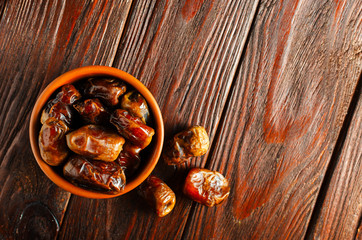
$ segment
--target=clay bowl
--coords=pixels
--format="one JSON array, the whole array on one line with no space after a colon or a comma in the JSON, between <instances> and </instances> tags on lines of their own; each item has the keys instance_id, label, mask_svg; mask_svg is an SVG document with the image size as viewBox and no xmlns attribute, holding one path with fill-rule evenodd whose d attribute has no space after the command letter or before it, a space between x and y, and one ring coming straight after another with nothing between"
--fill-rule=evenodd
<instances>
[{"instance_id":1,"label":"clay bowl","mask_svg":"<svg viewBox=\"0 0 362 240\"><path fill-rule=\"evenodd\" d=\"M35 158L42 171L47 175L50 180L63 189L79 196L90 198L95 198L99 199L116 197L124 194L132 190L138 186L150 175L157 163L162 150L164 137L164 126L161 112L157 103L150 91L138 80L136 78L125 72L111 67L101 66L88 66L75 69L65 73L54 80L46 87L38 98L31 114L29 130L31 147ZM97 76L111 77L119 79L134 87L137 91L143 95L147 102L154 122L153 127L155 130L155 134L150 145L144 151L147 149L147 155L143 157L142 162L143 164L137 172L126 184L124 190L117 194L113 195L84 189L77 186L68 181L52 167L45 163L41 157L38 144L38 136L41 126L40 120L42 109L54 92L58 90L63 85L72 83L90 77L99 77Z\"/></svg>"}]
</instances>

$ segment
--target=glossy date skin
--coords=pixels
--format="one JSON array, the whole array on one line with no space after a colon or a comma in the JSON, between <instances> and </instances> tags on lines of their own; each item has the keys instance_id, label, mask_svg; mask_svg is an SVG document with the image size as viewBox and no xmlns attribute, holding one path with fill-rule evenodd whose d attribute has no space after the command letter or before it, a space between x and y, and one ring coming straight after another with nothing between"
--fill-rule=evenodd
<instances>
[{"instance_id":1,"label":"glossy date skin","mask_svg":"<svg viewBox=\"0 0 362 240\"><path fill-rule=\"evenodd\" d=\"M118 156L122 149L123 144L125 143L125 139L116 133L104 128L97 125L87 125L67 134L66 137L68 147L74 152L85 157L109 162L116 160Z\"/></svg>"},{"instance_id":2,"label":"glossy date skin","mask_svg":"<svg viewBox=\"0 0 362 240\"><path fill-rule=\"evenodd\" d=\"M66 134L69 129L66 124L62 121L58 119L51 117L45 121L40 131L38 141L40 153L44 161L48 164L52 166L57 166L61 164L67 157L69 153L66 143Z\"/></svg>"},{"instance_id":3,"label":"glossy date skin","mask_svg":"<svg viewBox=\"0 0 362 240\"><path fill-rule=\"evenodd\" d=\"M128 111L130 114L134 116L139 118L146 124L149 118L149 111L148 106L146 101L142 96L141 94L136 91L132 91L127 93L122 97L121 104L121 108Z\"/></svg>"},{"instance_id":4,"label":"glossy date skin","mask_svg":"<svg viewBox=\"0 0 362 240\"><path fill-rule=\"evenodd\" d=\"M155 132L154 129L146 125L138 118L130 115L128 111L122 109L118 109L113 112L111 116L110 121L117 129L120 134L127 139L134 145L139 147L143 149L149 145Z\"/></svg>"},{"instance_id":5,"label":"glossy date skin","mask_svg":"<svg viewBox=\"0 0 362 240\"><path fill-rule=\"evenodd\" d=\"M145 181L139 188L139 193L148 203L150 205L154 208L156 212L159 217L163 217L170 213L174 207L176 200L175 194L162 180L155 176L151 175Z\"/></svg>"},{"instance_id":6,"label":"glossy date skin","mask_svg":"<svg viewBox=\"0 0 362 240\"><path fill-rule=\"evenodd\" d=\"M104 191L115 194L123 190L126 183L126 178L124 173L122 169L119 165L114 162L106 162L86 159L85 157L77 155L72 155L69 160L65 165L63 169L63 173L66 178L73 183L86 187L90 189Z\"/></svg>"},{"instance_id":7,"label":"glossy date skin","mask_svg":"<svg viewBox=\"0 0 362 240\"><path fill-rule=\"evenodd\" d=\"M119 155L115 161L117 163L123 168L127 177L131 176L135 173L138 168L140 164L140 156L139 154L141 150L141 148L132 145L126 142L123 146L123 148Z\"/></svg>"},{"instance_id":8,"label":"glossy date skin","mask_svg":"<svg viewBox=\"0 0 362 240\"><path fill-rule=\"evenodd\" d=\"M118 104L119 103L119 99L126 91L126 85L123 83L115 79L97 78L90 78L85 85L84 91L86 95L91 97L98 98L102 99L106 105L110 106L114 106Z\"/></svg>"},{"instance_id":9,"label":"glossy date skin","mask_svg":"<svg viewBox=\"0 0 362 240\"><path fill-rule=\"evenodd\" d=\"M74 104L73 106L82 117L85 122L88 123L96 124L100 124L108 122L109 116L109 114L98 99L86 99L85 101Z\"/></svg>"},{"instance_id":10,"label":"glossy date skin","mask_svg":"<svg viewBox=\"0 0 362 240\"><path fill-rule=\"evenodd\" d=\"M62 86L61 91L57 94L55 99L57 103L58 102L61 102L67 105L71 105L72 104L81 98L81 94L79 92L73 85L69 84Z\"/></svg>"},{"instance_id":11,"label":"glossy date skin","mask_svg":"<svg viewBox=\"0 0 362 240\"><path fill-rule=\"evenodd\" d=\"M69 126L72 124L73 114L72 110L70 106L72 104L81 98L81 96L77 89L76 89L73 85L70 84L62 86L60 92L56 95L55 99L48 101L42 113L41 119L41 123L44 124L47 119L51 117L53 117L63 121Z\"/></svg>"},{"instance_id":12,"label":"glossy date skin","mask_svg":"<svg viewBox=\"0 0 362 240\"><path fill-rule=\"evenodd\" d=\"M71 106L65 105L65 104L61 102L57 102L57 103L45 108L42 113L41 118L41 122L43 125L46 121L48 119L52 117L63 121L64 122L69 126L71 125L73 117L73 113L70 107Z\"/></svg>"},{"instance_id":13,"label":"glossy date skin","mask_svg":"<svg viewBox=\"0 0 362 240\"><path fill-rule=\"evenodd\" d=\"M216 171L211 171L206 169L194 168L191 169L186 178L183 189L184 194L193 200L209 207L212 207L219 204L223 201L229 196L230 190L229 184L227 179L223 175Z\"/></svg>"},{"instance_id":14,"label":"glossy date skin","mask_svg":"<svg viewBox=\"0 0 362 240\"><path fill-rule=\"evenodd\" d=\"M207 133L204 127L200 126L193 126L177 134L168 142L165 148L163 155L164 161L169 165L178 165L185 162L191 157L195 157L204 155L207 151L209 147L209 138Z\"/></svg>"}]
</instances>

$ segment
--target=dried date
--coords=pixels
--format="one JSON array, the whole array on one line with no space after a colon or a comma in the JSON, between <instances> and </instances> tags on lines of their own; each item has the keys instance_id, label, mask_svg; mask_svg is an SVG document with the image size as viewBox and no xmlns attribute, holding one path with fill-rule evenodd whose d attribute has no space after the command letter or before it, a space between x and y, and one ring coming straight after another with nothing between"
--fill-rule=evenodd
<instances>
[{"instance_id":1,"label":"dried date","mask_svg":"<svg viewBox=\"0 0 362 240\"><path fill-rule=\"evenodd\" d=\"M61 102L67 105L70 105L81 98L81 94L79 92L73 85L69 84L62 86L61 91L56 95L55 102Z\"/></svg>"},{"instance_id":2,"label":"dried date","mask_svg":"<svg viewBox=\"0 0 362 240\"><path fill-rule=\"evenodd\" d=\"M139 155L141 148L125 143L122 150L119 155L115 161L117 163L123 168L127 177L131 176L135 173L138 168L140 164L140 155Z\"/></svg>"},{"instance_id":3,"label":"dried date","mask_svg":"<svg viewBox=\"0 0 362 240\"><path fill-rule=\"evenodd\" d=\"M54 104L45 108L42 113L41 118L41 122L43 125L46 121L48 119L51 117L61 120L67 124L69 126L71 125L73 117L73 113L70 107L71 106L65 105L65 104L61 102L58 102Z\"/></svg>"},{"instance_id":4,"label":"dried date","mask_svg":"<svg viewBox=\"0 0 362 240\"><path fill-rule=\"evenodd\" d=\"M86 125L66 135L67 143L68 147L74 152L80 155L90 158L98 160L108 161L115 161L122 149L123 144L125 143L125 139L112 131L106 129L102 127L95 125Z\"/></svg>"},{"instance_id":5,"label":"dried date","mask_svg":"<svg viewBox=\"0 0 362 240\"><path fill-rule=\"evenodd\" d=\"M184 194L193 200L209 207L220 204L224 200L229 196L230 188L227 179L223 175L216 171L212 171L205 169L195 168L191 169L186 178L183 190Z\"/></svg>"},{"instance_id":6,"label":"dried date","mask_svg":"<svg viewBox=\"0 0 362 240\"><path fill-rule=\"evenodd\" d=\"M121 104L121 108L128 111L130 113L134 116L139 118L146 124L149 118L149 111L148 106L146 101L142 96L141 94L136 91L132 91L127 93L122 97Z\"/></svg>"},{"instance_id":7,"label":"dried date","mask_svg":"<svg viewBox=\"0 0 362 240\"><path fill-rule=\"evenodd\" d=\"M84 91L86 95L91 97L98 98L102 99L108 106L114 106L118 104L119 103L119 99L126 91L126 85L120 81L119 81L115 79L97 78L90 78L85 85Z\"/></svg>"},{"instance_id":8,"label":"dried date","mask_svg":"<svg viewBox=\"0 0 362 240\"><path fill-rule=\"evenodd\" d=\"M96 124L100 124L108 122L109 116L109 114L98 99L86 99L85 101L74 104L73 106L82 117L85 122L88 123Z\"/></svg>"},{"instance_id":9,"label":"dried date","mask_svg":"<svg viewBox=\"0 0 362 240\"><path fill-rule=\"evenodd\" d=\"M138 118L131 115L126 110L118 109L113 112L111 116L110 121L117 129L119 133L127 139L134 145L139 147L143 149L149 145L155 132L152 128L146 125Z\"/></svg>"},{"instance_id":10,"label":"dried date","mask_svg":"<svg viewBox=\"0 0 362 240\"><path fill-rule=\"evenodd\" d=\"M69 84L68 85L64 85L53 100L48 101L44 109L43 110L41 117L41 123L44 124L47 119L51 117L53 117L63 121L69 126L72 124L73 115L72 108L69 106L82 97L76 88L73 85Z\"/></svg>"},{"instance_id":11,"label":"dried date","mask_svg":"<svg viewBox=\"0 0 362 240\"><path fill-rule=\"evenodd\" d=\"M114 162L106 162L94 160L90 160L78 155L72 155L69 160L65 165L63 169L63 173L66 178L72 182L81 186L85 186L88 188L95 190L107 191L111 193L117 193L123 190L126 183L126 178L124 173L122 169L119 165Z\"/></svg>"},{"instance_id":12,"label":"dried date","mask_svg":"<svg viewBox=\"0 0 362 240\"><path fill-rule=\"evenodd\" d=\"M163 217L170 213L174 207L176 201L176 197L173 191L162 180L155 176L151 175L145 181L139 188L139 194L154 208L156 212L159 217Z\"/></svg>"},{"instance_id":13,"label":"dried date","mask_svg":"<svg viewBox=\"0 0 362 240\"><path fill-rule=\"evenodd\" d=\"M207 133L204 127L200 126L193 126L175 135L172 140L169 141L166 146L163 155L164 161L169 165L181 164L186 161L191 157L195 157L204 155L207 151L209 147L209 138Z\"/></svg>"},{"instance_id":14,"label":"dried date","mask_svg":"<svg viewBox=\"0 0 362 240\"><path fill-rule=\"evenodd\" d=\"M69 153L66 143L66 134L69 129L66 124L62 121L58 119L51 117L45 121L40 131L38 141L40 153L43 160L48 164L52 166L57 166L61 164L65 160Z\"/></svg>"}]
</instances>

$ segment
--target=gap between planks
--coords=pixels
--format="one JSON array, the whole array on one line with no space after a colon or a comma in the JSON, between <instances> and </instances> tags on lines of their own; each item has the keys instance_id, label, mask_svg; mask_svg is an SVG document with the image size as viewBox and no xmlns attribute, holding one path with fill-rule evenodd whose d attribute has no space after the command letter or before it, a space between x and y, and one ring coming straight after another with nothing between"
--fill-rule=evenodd
<instances>
[{"instance_id":1,"label":"gap between planks","mask_svg":"<svg viewBox=\"0 0 362 240\"><path fill-rule=\"evenodd\" d=\"M133 12L135 8L136 2L132 0L127 0L132 2L131 3L129 9L128 8L125 24L123 25L123 29L121 31L117 40L116 49L115 53L112 58L109 65L112 67L116 67L114 65L114 60L117 59L118 51L119 53L119 48L121 43L121 39L122 39L125 33L125 28L126 30L129 25L130 21L130 16L131 16L130 12Z\"/></svg>"},{"instance_id":2,"label":"gap between planks","mask_svg":"<svg viewBox=\"0 0 362 240\"><path fill-rule=\"evenodd\" d=\"M70 197L69 197L67 202L64 208L64 212L62 218L62 220L61 218L59 222L58 220L59 226L59 230L57 231L55 236L54 239L59 239L59 234L62 230L63 232L63 220L66 219L66 215L70 214L69 213L67 210L67 208L70 204L73 198L73 194L70 194Z\"/></svg>"},{"instance_id":3,"label":"gap between planks","mask_svg":"<svg viewBox=\"0 0 362 240\"><path fill-rule=\"evenodd\" d=\"M358 224L355 232L354 237L355 240L359 240L362 239L362 213L360 213Z\"/></svg>"},{"instance_id":4,"label":"gap between planks","mask_svg":"<svg viewBox=\"0 0 362 240\"><path fill-rule=\"evenodd\" d=\"M7 3L7 1L0 1L0 21L2 18L3 14L5 11L5 7Z\"/></svg>"},{"instance_id":5,"label":"gap between planks","mask_svg":"<svg viewBox=\"0 0 362 240\"><path fill-rule=\"evenodd\" d=\"M253 9L253 14L250 22L248 28L247 26L248 31L247 36L241 44L243 45L240 56L237 63L236 62L236 67L232 77L233 79L227 94L227 98L223 107L223 110L218 122L216 124L216 128L215 135L210 145L210 152L205 163L205 168L207 168L210 164L213 154L212 154L220 134L222 125L220 123L227 113L227 108L228 104L231 100L232 90L236 83L238 74L240 71L243 60L245 56L246 48L249 42L252 30L255 25L256 17L260 7L260 0L258 0ZM192 205L188 214L185 226L182 233L181 239L185 239L185 230L190 226L191 222L190 218L193 214L195 210L196 202L192 202Z\"/></svg>"},{"instance_id":6,"label":"gap between planks","mask_svg":"<svg viewBox=\"0 0 362 240\"><path fill-rule=\"evenodd\" d=\"M321 208L325 199L329 185L341 154L347 135L349 129L354 115L356 110L357 104L361 97L362 79L362 71L360 77L355 89L346 115L341 129L338 136L336 143L334 147L330 161L327 168L326 173L322 182L321 186L317 195L317 199L314 205L312 212L304 239L311 239L314 227L316 224L319 216L321 212ZM359 223L355 230L354 236L356 236L358 231ZM361 223L361 215L359 221Z\"/></svg>"}]
</instances>

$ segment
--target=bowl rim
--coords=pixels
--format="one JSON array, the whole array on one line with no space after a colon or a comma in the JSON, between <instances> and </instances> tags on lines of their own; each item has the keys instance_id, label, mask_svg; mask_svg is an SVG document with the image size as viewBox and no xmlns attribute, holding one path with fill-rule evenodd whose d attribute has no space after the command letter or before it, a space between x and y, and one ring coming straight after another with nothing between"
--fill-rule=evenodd
<instances>
[{"instance_id":1,"label":"bowl rim","mask_svg":"<svg viewBox=\"0 0 362 240\"><path fill-rule=\"evenodd\" d=\"M113 198L124 194L134 189L142 183L152 172L160 158L163 146L164 134L164 127L162 115L159 107L155 99L146 86L137 79L128 73L116 68L105 66L87 66L74 69L61 75L48 84L38 97L31 114L29 125L29 135L31 148L34 156L40 168L51 181L61 188L71 193L82 197L98 199ZM69 84L88 77L96 77L98 76L107 76L116 78L126 82L140 92L146 100L154 118L155 135L152 138L156 140L154 145L155 150L151 152L150 161L144 165L143 169L139 172L137 176L127 183L122 191L116 194L110 194L95 192L81 188L71 183L54 171L53 168L43 161L40 154L38 143L38 134L41 126L40 119L41 112L44 106L53 93L63 85Z\"/></svg>"}]
</instances>

